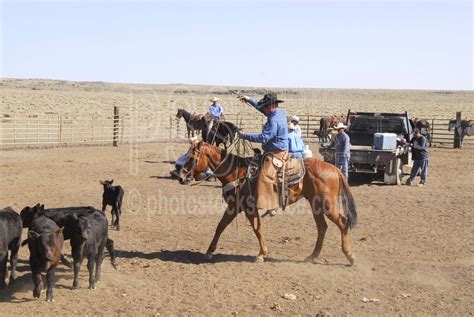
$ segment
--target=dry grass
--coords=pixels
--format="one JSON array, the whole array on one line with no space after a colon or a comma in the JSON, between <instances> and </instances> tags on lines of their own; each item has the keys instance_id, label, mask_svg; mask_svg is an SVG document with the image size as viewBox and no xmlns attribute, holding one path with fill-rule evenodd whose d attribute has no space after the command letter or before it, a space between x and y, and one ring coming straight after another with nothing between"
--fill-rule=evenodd
<instances>
[{"instance_id":1,"label":"dry grass","mask_svg":"<svg viewBox=\"0 0 474 317\"><path fill-rule=\"evenodd\" d=\"M95 82L75 82L51 80L0 79L0 114L6 114L15 112L76 114L77 113L100 114L112 114L114 106L120 106L122 113L158 113L167 117L175 114L177 108L184 108L194 112L206 112L209 104L208 99L216 95L221 98L226 113L236 113L255 114L252 109L239 103L232 92L242 92L258 99L267 90L264 88L256 88L205 86L176 84L164 85L126 84ZM305 89L283 88L281 89L271 89L278 92L280 97L286 101L282 106L290 113L305 114L344 114L349 108L354 110L395 112L408 111L410 115L421 117L453 118L456 111L462 111L464 117L474 118L473 91L431 91L395 90L337 89Z\"/></svg>"}]
</instances>

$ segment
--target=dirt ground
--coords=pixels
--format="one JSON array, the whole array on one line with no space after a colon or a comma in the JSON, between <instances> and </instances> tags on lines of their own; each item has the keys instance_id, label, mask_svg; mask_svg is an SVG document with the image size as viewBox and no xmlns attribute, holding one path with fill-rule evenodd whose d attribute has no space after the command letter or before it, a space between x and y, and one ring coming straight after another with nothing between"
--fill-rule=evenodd
<instances>
[{"instance_id":1,"label":"dirt ground","mask_svg":"<svg viewBox=\"0 0 474 317\"><path fill-rule=\"evenodd\" d=\"M337 315L472 315L474 311L473 295L473 175L474 149L453 150L445 149L431 149L429 185L425 187L386 186L378 182L355 184L352 188L358 208L359 225L350 232L350 241L356 257L356 264L350 268L340 249L339 230L330 223L320 262L316 264L303 262L313 249L316 237L316 228L307 202L301 201L275 217L262 219L271 254L267 262L254 264L254 257L258 252L257 240L242 214L230 225L221 238L216 257L209 263L204 255L224 208L218 183L208 182L199 186L183 186L168 177L174 159L187 148L186 144L157 143L114 147L80 147L0 151L0 207L11 206L19 212L24 206L42 202L48 207L83 205L100 206L102 189L98 180L113 178L115 183L123 186L126 192L121 231L110 230L110 237L114 239L118 255L119 270L115 271L106 257L103 267L102 280L94 290L87 289L87 266L82 266L79 291L72 291L72 271L62 265L58 270L54 303L46 303L44 292L40 300L33 299L27 247L20 250L19 279L0 293L0 315L48 314L113 315L203 314L208 315L292 314L313 315L319 313ZM285 294L295 295L297 299L286 299ZM71 251L66 242L66 254Z\"/></svg>"}]
</instances>

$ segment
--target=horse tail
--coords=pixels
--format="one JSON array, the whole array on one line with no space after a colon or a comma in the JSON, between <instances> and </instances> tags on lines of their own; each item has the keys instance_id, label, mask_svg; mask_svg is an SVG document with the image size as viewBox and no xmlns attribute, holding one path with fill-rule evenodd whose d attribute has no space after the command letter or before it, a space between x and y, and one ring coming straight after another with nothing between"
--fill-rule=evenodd
<instances>
[{"instance_id":1,"label":"horse tail","mask_svg":"<svg viewBox=\"0 0 474 317\"><path fill-rule=\"evenodd\" d=\"M346 228L350 229L357 224L358 217L355 203L354 198L350 190L350 188L346 178L342 174L339 170L339 184L340 182L339 190L339 194L341 198L342 202L343 209L347 220L346 224Z\"/></svg>"}]
</instances>

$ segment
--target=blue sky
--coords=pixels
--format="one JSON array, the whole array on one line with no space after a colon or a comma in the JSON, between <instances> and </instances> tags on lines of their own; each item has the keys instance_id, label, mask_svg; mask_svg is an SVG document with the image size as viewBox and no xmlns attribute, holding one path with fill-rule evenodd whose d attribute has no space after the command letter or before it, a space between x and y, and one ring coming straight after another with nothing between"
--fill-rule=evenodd
<instances>
[{"instance_id":1,"label":"blue sky","mask_svg":"<svg viewBox=\"0 0 474 317\"><path fill-rule=\"evenodd\" d=\"M323 1L236 1L232 2L152 1L9 1L2 0L1 9L1 54L0 77L61 79L139 83L183 83L278 87L449 89L473 89L473 7L471 1L429 1L407 2L385 1L347 1L343 2Z\"/></svg>"}]
</instances>

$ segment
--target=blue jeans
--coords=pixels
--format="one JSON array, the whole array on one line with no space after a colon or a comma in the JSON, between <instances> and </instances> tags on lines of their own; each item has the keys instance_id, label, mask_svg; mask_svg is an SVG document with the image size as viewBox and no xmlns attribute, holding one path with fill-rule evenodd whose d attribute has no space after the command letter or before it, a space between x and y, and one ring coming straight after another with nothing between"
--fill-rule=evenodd
<instances>
[{"instance_id":1,"label":"blue jeans","mask_svg":"<svg viewBox=\"0 0 474 317\"><path fill-rule=\"evenodd\" d=\"M204 172L206 176L210 176L213 175L213 174L212 170L208 167L207 167L205 172Z\"/></svg>"},{"instance_id":2,"label":"blue jeans","mask_svg":"<svg viewBox=\"0 0 474 317\"><path fill-rule=\"evenodd\" d=\"M420 177L421 175L421 179L420 183L425 184L426 184L428 173L428 159L424 160L419 160L413 161L413 165L409 179L407 181L408 184L411 184L417 175L421 172Z\"/></svg>"},{"instance_id":3,"label":"blue jeans","mask_svg":"<svg viewBox=\"0 0 474 317\"><path fill-rule=\"evenodd\" d=\"M336 153L335 163L336 167L338 167L346 177L348 180L348 169L350 158L350 156L343 155L339 154Z\"/></svg>"}]
</instances>

